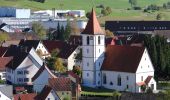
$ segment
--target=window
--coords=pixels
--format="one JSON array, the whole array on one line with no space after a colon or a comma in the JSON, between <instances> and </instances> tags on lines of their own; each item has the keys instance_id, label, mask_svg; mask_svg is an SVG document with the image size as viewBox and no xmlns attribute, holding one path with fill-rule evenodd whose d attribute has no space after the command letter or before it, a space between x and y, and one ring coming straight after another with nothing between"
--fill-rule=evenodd
<instances>
[{"instance_id":1,"label":"window","mask_svg":"<svg viewBox=\"0 0 170 100\"><path fill-rule=\"evenodd\" d=\"M113 82L110 82L110 85L113 85Z\"/></svg>"},{"instance_id":2,"label":"window","mask_svg":"<svg viewBox=\"0 0 170 100\"><path fill-rule=\"evenodd\" d=\"M17 81L19 82L23 82L23 79L22 78L18 78Z\"/></svg>"},{"instance_id":3,"label":"window","mask_svg":"<svg viewBox=\"0 0 170 100\"><path fill-rule=\"evenodd\" d=\"M143 81L143 76L141 76L141 81Z\"/></svg>"},{"instance_id":4,"label":"window","mask_svg":"<svg viewBox=\"0 0 170 100\"><path fill-rule=\"evenodd\" d=\"M100 50L99 48L99 52L100 54Z\"/></svg>"},{"instance_id":5,"label":"window","mask_svg":"<svg viewBox=\"0 0 170 100\"><path fill-rule=\"evenodd\" d=\"M128 89L129 87L127 84L126 88Z\"/></svg>"},{"instance_id":6,"label":"window","mask_svg":"<svg viewBox=\"0 0 170 100\"><path fill-rule=\"evenodd\" d=\"M117 85L120 86L121 86L121 76L119 74L117 80Z\"/></svg>"},{"instance_id":7,"label":"window","mask_svg":"<svg viewBox=\"0 0 170 100\"><path fill-rule=\"evenodd\" d=\"M89 66L89 63L87 61L87 66Z\"/></svg>"},{"instance_id":8,"label":"window","mask_svg":"<svg viewBox=\"0 0 170 100\"><path fill-rule=\"evenodd\" d=\"M98 73L98 76L100 76L100 73Z\"/></svg>"},{"instance_id":9,"label":"window","mask_svg":"<svg viewBox=\"0 0 170 100\"><path fill-rule=\"evenodd\" d=\"M62 92L62 95L64 95L64 92Z\"/></svg>"},{"instance_id":10,"label":"window","mask_svg":"<svg viewBox=\"0 0 170 100\"><path fill-rule=\"evenodd\" d=\"M22 76L23 72L21 71L17 71L17 74L20 75L21 74Z\"/></svg>"},{"instance_id":11,"label":"window","mask_svg":"<svg viewBox=\"0 0 170 100\"><path fill-rule=\"evenodd\" d=\"M50 100L50 98L47 99Z\"/></svg>"},{"instance_id":12,"label":"window","mask_svg":"<svg viewBox=\"0 0 170 100\"><path fill-rule=\"evenodd\" d=\"M108 83L106 81L106 74L103 74L103 84L104 84Z\"/></svg>"},{"instance_id":13,"label":"window","mask_svg":"<svg viewBox=\"0 0 170 100\"><path fill-rule=\"evenodd\" d=\"M89 53L89 49L87 49L87 53Z\"/></svg>"},{"instance_id":14,"label":"window","mask_svg":"<svg viewBox=\"0 0 170 100\"><path fill-rule=\"evenodd\" d=\"M98 81L98 84L100 84L100 81Z\"/></svg>"},{"instance_id":15,"label":"window","mask_svg":"<svg viewBox=\"0 0 170 100\"><path fill-rule=\"evenodd\" d=\"M6 77L6 73L4 73L3 72L2 77Z\"/></svg>"},{"instance_id":16,"label":"window","mask_svg":"<svg viewBox=\"0 0 170 100\"><path fill-rule=\"evenodd\" d=\"M100 36L98 36L98 44L100 44Z\"/></svg>"},{"instance_id":17,"label":"window","mask_svg":"<svg viewBox=\"0 0 170 100\"><path fill-rule=\"evenodd\" d=\"M29 71L25 70L24 73L25 74L29 74Z\"/></svg>"},{"instance_id":18,"label":"window","mask_svg":"<svg viewBox=\"0 0 170 100\"><path fill-rule=\"evenodd\" d=\"M149 64L148 67L149 69Z\"/></svg>"},{"instance_id":19,"label":"window","mask_svg":"<svg viewBox=\"0 0 170 100\"><path fill-rule=\"evenodd\" d=\"M128 75L127 77L126 77L128 81L129 79Z\"/></svg>"},{"instance_id":20,"label":"window","mask_svg":"<svg viewBox=\"0 0 170 100\"><path fill-rule=\"evenodd\" d=\"M89 36L87 36L87 45L89 45Z\"/></svg>"},{"instance_id":21,"label":"window","mask_svg":"<svg viewBox=\"0 0 170 100\"><path fill-rule=\"evenodd\" d=\"M29 80L29 78L24 78L24 82L28 82Z\"/></svg>"},{"instance_id":22,"label":"window","mask_svg":"<svg viewBox=\"0 0 170 100\"><path fill-rule=\"evenodd\" d=\"M87 73L87 76L89 76L89 73Z\"/></svg>"},{"instance_id":23,"label":"window","mask_svg":"<svg viewBox=\"0 0 170 100\"><path fill-rule=\"evenodd\" d=\"M100 66L100 61L99 63L99 68Z\"/></svg>"}]
</instances>

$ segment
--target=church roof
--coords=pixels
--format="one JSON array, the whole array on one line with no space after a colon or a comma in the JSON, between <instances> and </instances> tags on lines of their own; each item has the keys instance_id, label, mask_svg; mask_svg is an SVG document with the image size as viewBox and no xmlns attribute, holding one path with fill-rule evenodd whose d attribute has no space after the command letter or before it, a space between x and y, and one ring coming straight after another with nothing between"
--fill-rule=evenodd
<instances>
[{"instance_id":1,"label":"church roof","mask_svg":"<svg viewBox=\"0 0 170 100\"><path fill-rule=\"evenodd\" d=\"M137 69L141 59L144 51L145 49L144 47L128 46L122 46L112 45L108 45L106 51L105 60L104 58L103 64L101 70L112 71L124 72L135 73Z\"/></svg>"},{"instance_id":2,"label":"church roof","mask_svg":"<svg viewBox=\"0 0 170 100\"><path fill-rule=\"evenodd\" d=\"M96 16L96 14L94 10L93 8L88 22L85 29L82 33L83 34L95 35L96 33L96 35L99 34L104 34L104 33L101 28Z\"/></svg>"}]
</instances>

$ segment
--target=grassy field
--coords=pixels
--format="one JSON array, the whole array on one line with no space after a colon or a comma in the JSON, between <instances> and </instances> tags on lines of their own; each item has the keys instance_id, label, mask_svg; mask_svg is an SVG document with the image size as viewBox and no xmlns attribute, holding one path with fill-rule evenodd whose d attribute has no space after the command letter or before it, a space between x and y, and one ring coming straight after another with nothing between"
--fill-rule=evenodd
<instances>
[{"instance_id":1,"label":"grassy field","mask_svg":"<svg viewBox=\"0 0 170 100\"><path fill-rule=\"evenodd\" d=\"M102 4L105 6L108 6L112 8L113 12L108 16L102 17L99 19L101 23L103 23L107 20L155 20L156 18L157 13L161 13L165 14L164 20L170 20L170 12L168 11L163 11L148 13L143 13L143 10L138 11L132 10L127 10L127 8L131 8L131 6L128 2L128 0L46 0L46 2L44 3L40 3L28 0L0 0L0 6L10 6L22 8L30 8L33 10L39 10L56 8L57 9L82 9L86 11L91 11L91 8L96 6ZM163 3L166 3L170 0L137 0L137 5L144 8L151 4L155 4L161 6L162 6ZM99 14L101 10L100 8L96 8L97 13Z\"/></svg>"}]
</instances>

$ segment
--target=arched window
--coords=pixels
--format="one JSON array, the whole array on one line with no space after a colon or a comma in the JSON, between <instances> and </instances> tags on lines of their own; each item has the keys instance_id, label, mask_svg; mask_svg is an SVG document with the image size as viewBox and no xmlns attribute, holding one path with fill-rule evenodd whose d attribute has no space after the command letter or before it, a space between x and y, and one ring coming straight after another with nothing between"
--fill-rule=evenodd
<instances>
[{"instance_id":1,"label":"arched window","mask_svg":"<svg viewBox=\"0 0 170 100\"><path fill-rule=\"evenodd\" d=\"M89 36L87 36L87 45L89 45Z\"/></svg>"},{"instance_id":2,"label":"arched window","mask_svg":"<svg viewBox=\"0 0 170 100\"><path fill-rule=\"evenodd\" d=\"M98 44L100 44L100 36L98 36Z\"/></svg>"},{"instance_id":3,"label":"arched window","mask_svg":"<svg viewBox=\"0 0 170 100\"><path fill-rule=\"evenodd\" d=\"M103 84L106 84L106 74L103 74Z\"/></svg>"},{"instance_id":4,"label":"arched window","mask_svg":"<svg viewBox=\"0 0 170 100\"><path fill-rule=\"evenodd\" d=\"M121 77L122 76L118 75L117 82L118 86L121 86Z\"/></svg>"}]
</instances>

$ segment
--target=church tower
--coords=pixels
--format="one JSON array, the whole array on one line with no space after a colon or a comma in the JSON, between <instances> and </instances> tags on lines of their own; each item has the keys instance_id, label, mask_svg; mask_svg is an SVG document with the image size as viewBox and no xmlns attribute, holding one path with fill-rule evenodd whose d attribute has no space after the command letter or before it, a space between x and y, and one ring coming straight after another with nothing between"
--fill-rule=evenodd
<instances>
[{"instance_id":1,"label":"church tower","mask_svg":"<svg viewBox=\"0 0 170 100\"><path fill-rule=\"evenodd\" d=\"M101 73L100 69L104 59L105 45L105 35L101 28L99 23L96 17L96 14L93 8L88 22L85 29L82 33L82 66L82 75L83 85L91 87L94 87L101 86Z\"/></svg>"}]
</instances>

